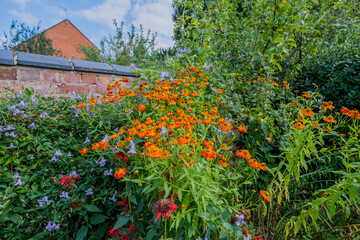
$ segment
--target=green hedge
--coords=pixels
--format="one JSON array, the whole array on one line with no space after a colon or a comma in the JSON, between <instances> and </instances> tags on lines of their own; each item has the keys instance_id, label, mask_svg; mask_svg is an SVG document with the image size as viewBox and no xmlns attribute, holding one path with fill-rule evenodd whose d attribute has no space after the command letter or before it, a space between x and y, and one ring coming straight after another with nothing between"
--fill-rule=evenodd
<instances>
[{"instance_id":1,"label":"green hedge","mask_svg":"<svg viewBox=\"0 0 360 240\"><path fill-rule=\"evenodd\" d=\"M360 48L352 49L336 48L325 51L320 51L318 55L311 59L304 64L299 74L294 82L294 87L304 91L318 87L318 91L328 100L332 100L335 104L336 107L346 106L349 107L359 108L360 104Z\"/></svg>"}]
</instances>

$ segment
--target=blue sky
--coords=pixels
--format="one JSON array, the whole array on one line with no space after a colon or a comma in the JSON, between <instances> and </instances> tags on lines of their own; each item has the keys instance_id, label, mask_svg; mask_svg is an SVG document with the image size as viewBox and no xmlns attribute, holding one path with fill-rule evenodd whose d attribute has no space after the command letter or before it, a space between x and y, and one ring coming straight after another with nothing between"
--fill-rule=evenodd
<instances>
[{"instance_id":1,"label":"blue sky","mask_svg":"<svg viewBox=\"0 0 360 240\"><path fill-rule=\"evenodd\" d=\"M3 39L3 32L9 33L10 24L14 19L19 22L23 22L30 26L37 26L40 21L42 29L46 29L67 18L87 37L96 45L98 46L102 38L115 33L115 29L113 25L113 18L119 22L124 21L126 30L128 30L133 23L137 29L141 23L145 30L149 29L153 32L158 32L157 43L157 47L169 47L173 46L173 42L172 38L174 25L172 18L171 0L0 0L0 40Z\"/></svg>"}]
</instances>

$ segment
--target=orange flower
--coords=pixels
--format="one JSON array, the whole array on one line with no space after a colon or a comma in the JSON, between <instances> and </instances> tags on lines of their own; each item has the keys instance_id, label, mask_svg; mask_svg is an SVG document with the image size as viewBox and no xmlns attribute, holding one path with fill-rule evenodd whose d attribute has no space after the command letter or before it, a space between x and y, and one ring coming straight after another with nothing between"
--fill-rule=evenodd
<instances>
[{"instance_id":1,"label":"orange flower","mask_svg":"<svg viewBox=\"0 0 360 240\"><path fill-rule=\"evenodd\" d=\"M329 117L324 117L323 120L327 122L329 122L336 123L337 121L331 116L327 116Z\"/></svg>"},{"instance_id":2,"label":"orange flower","mask_svg":"<svg viewBox=\"0 0 360 240\"><path fill-rule=\"evenodd\" d=\"M99 143L100 146L98 147L102 150L106 150L109 146L109 142L105 141L102 141L100 142Z\"/></svg>"},{"instance_id":3,"label":"orange flower","mask_svg":"<svg viewBox=\"0 0 360 240\"><path fill-rule=\"evenodd\" d=\"M261 190L260 191L261 196L265 199L263 200L265 200L269 202L272 200L269 198L269 192Z\"/></svg>"},{"instance_id":4,"label":"orange flower","mask_svg":"<svg viewBox=\"0 0 360 240\"><path fill-rule=\"evenodd\" d=\"M209 161L214 159L215 155L215 151L213 147L211 146L207 146L206 149L205 149L201 152L204 157L208 160L209 160Z\"/></svg>"},{"instance_id":5,"label":"orange flower","mask_svg":"<svg viewBox=\"0 0 360 240\"><path fill-rule=\"evenodd\" d=\"M123 168L118 168L115 173L114 176L115 178L119 179L125 176L126 172L127 171Z\"/></svg>"},{"instance_id":6,"label":"orange flower","mask_svg":"<svg viewBox=\"0 0 360 240\"><path fill-rule=\"evenodd\" d=\"M141 104L142 105L140 105L137 107L135 108L139 111L144 111L146 108L146 106L145 106Z\"/></svg>"},{"instance_id":7,"label":"orange flower","mask_svg":"<svg viewBox=\"0 0 360 240\"><path fill-rule=\"evenodd\" d=\"M152 145L153 146L151 146L147 149L149 150L148 152L148 156L154 158L160 158L163 154L163 150L157 147Z\"/></svg>"},{"instance_id":8,"label":"orange flower","mask_svg":"<svg viewBox=\"0 0 360 240\"><path fill-rule=\"evenodd\" d=\"M219 165L225 168L226 166L227 168L227 162L222 160L219 160L218 163Z\"/></svg>"},{"instance_id":9,"label":"orange flower","mask_svg":"<svg viewBox=\"0 0 360 240\"><path fill-rule=\"evenodd\" d=\"M222 131L228 131L232 129L233 127L228 122L224 122L226 123L220 124L220 126L219 126Z\"/></svg>"},{"instance_id":10,"label":"orange flower","mask_svg":"<svg viewBox=\"0 0 360 240\"><path fill-rule=\"evenodd\" d=\"M76 107L79 109L83 108L84 106L85 108L85 103L79 103L79 105L78 103Z\"/></svg>"},{"instance_id":11,"label":"orange flower","mask_svg":"<svg viewBox=\"0 0 360 240\"><path fill-rule=\"evenodd\" d=\"M218 92L216 93L222 94L224 92L220 89L215 90Z\"/></svg>"},{"instance_id":12,"label":"orange flower","mask_svg":"<svg viewBox=\"0 0 360 240\"><path fill-rule=\"evenodd\" d=\"M247 128L246 130L245 125L241 125L238 127L237 128L240 132L245 133L247 132Z\"/></svg>"},{"instance_id":13,"label":"orange flower","mask_svg":"<svg viewBox=\"0 0 360 240\"><path fill-rule=\"evenodd\" d=\"M339 133L338 135L342 137L345 137L345 134Z\"/></svg>"},{"instance_id":14,"label":"orange flower","mask_svg":"<svg viewBox=\"0 0 360 240\"><path fill-rule=\"evenodd\" d=\"M299 122L299 123L294 124L294 128L299 129L303 129L304 127L304 125L303 124Z\"/></svg>"},{"instance_id":15,"label":"orange flower","mask_svg":"<svg viewBox=\"0 0 360 240\"><path fill-rule=\"evenodd\" d=\"M93 151L94 150L98 150L100 146L100 144L98 143L94 143L92 146Z\"/></svg>"},{"instance_id":16,"label":"orange flower","mask_svg":"<svg viewBox=\"0 0 360 240\"><path fill-rule=\"evenodd\" d=\"M82 148L84 149L80 150L80 153L83 155L87 153L88 151L88 149L86 148Z\"/></svg>"},{"instance_id":17,"label":"orange flower","mask_svg":"<svg viewBox=\"0 0 360 240\"><path fill-rule=\"evenodd\" d=\"M306 98L309 98L310 100L311 96L307 93L303 93L305 94L302 94L300 95Z\"/></svg>"},{"instance_id":18,"label":"orange flower","mask_svg":"<svg viewBox=\"0 0 360 240\"><path fill-rule=\"evenodd\" d=\"M89 105L93 105L97 103L99 101L97 100L96 100L93 96L89 102Z\"/></svg>"},{"instance_id":19,"label":"orange flower","mask_svg":"<svg viewBox=\"0 0 360 240\"><path fill-rule=\"evenodd\" d=\"M305 115L309 117L310 117L315 113L309 108L305 108L307 109L301 109L301 114Z\"/></svg>"},{"instance_id":20,"label":"orange flower","mask_svg":"<svg viewBox=\"0 0 360 240\"><path fill-rule=\"evenodd\" d=\"M297 106L293 103L291 104L288 105L295 108Z\"/></svg>"},{"instance_id":21,"label":"orange flower","mask_svg":"<svg viewBox=\"0 0 360 240\"><path fill-rule=\"evenodd\" d=\"M240 150L236 152L235 151L236 156L246 159L250 159L251 157L251 155L250 155L248 150Z\"/></svg>"}]
</instances>

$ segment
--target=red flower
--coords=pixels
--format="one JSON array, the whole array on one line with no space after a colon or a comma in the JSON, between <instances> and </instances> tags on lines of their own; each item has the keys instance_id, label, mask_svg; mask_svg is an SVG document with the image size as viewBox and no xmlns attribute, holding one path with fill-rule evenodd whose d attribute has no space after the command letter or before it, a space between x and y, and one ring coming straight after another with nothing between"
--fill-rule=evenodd
<instances>
[{"instance_id":1,"label":"red flower","mask_svg":"<svg viewBox=\"0 0 360 240\"><path fill-rule=\"evenodd\" d=\"M135 224L136 223L134 223L130 225L129 230L131 232L135 232L136 231Z\"/></svg>"},{"instance_id":2,"label":"red flower","mask_svg":"<svg viewBox=\"0 0 360 240\"><path fill-rule=\"evenodd\" d=\"M162 199L157 202L156 203L154 207L155 213L156 213L156 217L155 221L159 219L160 219L161 216L169 218L170 217L172 212L176 212L177 206L174 204L168 199Z\"/></svg>"},{"instance_id":3,"label":"red flower","mask_svg":"<svg viewBox=\"0 0 360 240\"><path fill-rule=\"evenodd\" d=\"M63 176L59 183L62 183L64 188L67 186L65 185L69 185L69 187L71 187L70 185L72 185L75 180L79 180L79 177L75 176L72 174L71 174L67 176L63 174L62 174Z\"/></svg>"},{"instance_id":4,"label":"red flower","mask_svg":"<svg viewBox=\"0 0 360 240\"><path fill-rule=\"evenodd\" d=\"M113 225L107 232L108 233L107 236L116 236L120 234L121 228L119 228L115 230L113 230L113 226L114 227Z\"/></svg>"},{"instance_id":5,"label":"red flower","mask_svg":"<svg viewBox=\"0 0 360 240\"><path fill-rule=\"evenodd\" d=\"M76 201L75 201L71 204L72 208L78 208L78 205Z\"/></svg>"},{"instance_id":6,"label":"red flower","mask_svg":"<svg viewBox=\"0 0 360 240\"><path fill-rule=\"evenodd\" d=\"M124 200L120 202L120 206L126 208L128 208L128 201L126 197Z\"/></svg>"},{"instance_id":7,"label":"red flower","mask_svg":"<svg viewBox=\"0 0 360 240\"><path fill-rule=\"evenodd\" d=\"M129 240L129 235L128 237L129 233L126 233L128 234L124 234L121 238L120 236L120 240Z\"/></svg>"},{"instance_id":8,"label":"red flower","mask_svg":"<svg viewBox=\"0 0 360 240\"><path fill-rule=\"evenodd\" d=\"M126 161L128 158L129 157L125 154L121 152L117 152L115 153L116 157L117 157L124 161Z\"/></svg>"}]
</instances>

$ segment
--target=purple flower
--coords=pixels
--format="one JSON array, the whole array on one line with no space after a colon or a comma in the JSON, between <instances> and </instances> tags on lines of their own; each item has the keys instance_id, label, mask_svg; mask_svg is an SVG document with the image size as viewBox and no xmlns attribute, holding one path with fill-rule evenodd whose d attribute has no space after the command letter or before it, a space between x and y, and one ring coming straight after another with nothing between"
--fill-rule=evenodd
<instances>
[{"instance_id":1,"label":"purple flower","mask_svg":"<svg viewBox=\"0 0 360 240\"><path fill-rule=\"evenodd\" d=\"M82 97L81 96L77 96L76 98L75 96L75 99L80 100L82 100Z\"/></svg>"},{"instance_id":2,"label":"purple flower","mask_svg":"<svg viewBox=\"0 0 360 240\"><path fill-rule=\"evenodd\" d=\"M71 152L68 152L67 157L71 157L72 156Z\"/></svg>"},{"instance_id":3,"label":"purple flower","mask_svg":"<svg viewBox=\"0 0 360 240\"><path fill-rule=\"evenodd\" d=\"M54 230L58 230L60 226L60 224L57 224L53 223L52 225L51 221L49 221L47 226L45 228L46 230L50 232L50 231Z\"/></svg>"},{"instance_id":4,"label":"purple flower","mask_svg":"<svg viewBox=\"0 0 360 240\"><path fill-rule=\"evenodd\" d=\"M30 128L37 129L35 123L34 122L30 124L29 123L28 128Z\"/></svg>"},{"instance_id":5,"label":"purple flower","mask_svg":"<svg viewBox=\"0 0 360 240\"><path fill-rule=\"evenodd\" d=\"M73 97L76 97L76 92L74 91L70 93Z\"/></svg>"},{"instance_id":6,"label":"purple flower","mask_svg":"<svg viewBox=\"0 0 360 240\"><path fill-rule=\"evenodd\" d=\"M104 142L108 142L109 140L108 139L108 135L106 134L102 141Z\"/></svg>"},{"instance_id":7,"label":"purple flower","mask_svg":"<svg viewBox=\"0 0 360 240\"><path fill-rule=\"evenodd\" d=\"M135 71L139 69L137 68L136 68L135 64L131 64L130 67L129 67L131 71Z\"/></svg>"},{"instance_id":8,"label":"purple flower","mask_svg":"<svg viewBox=\"0 0 360 240\"><path fill-rule=\"evenodd\" d=\"M89 143L90 141L90 140L87 136L84 142L85 143Z\"/></svg>"},{"instance_id":9,"label":"purple flower","mask_svg":"<svg viewBox=\"0 0 360 240\"><path fill-rule=\"evenodd\" d=\"M116 189L114 195L110 198L108 199L111 200L114 202L116 202L117 201L115 197L115 196L117 193Z\"/></svg>"},{"instance_id":10,"label":"purple flower","mask_svg":"<svg viewBox=\"0 0 360 240\"><path fill-rule=\"evenodd\" d=\"M104 175L109 176L107 175L111 175L113 170L110 168L109 170L105 170L104 173Z\"/></svg>"},{"instance_id":11,"label":"purple flower","mask_svg":"<svg viewBox=\"0 0 360 240\"><path fill-rule=\"evenodd\" d=\"M76 171L71 172L71 176L72 175L75 177L79 177L79 176Z\"/></svg>"},{"instance_id":12,"label":"purple flower","mask_svg":"<svg viewBox=\"0 0 360 240\"><path fill-rule=\"evenodd\" d=\"M45 203L48 205L50 205L52 201L47 198L49 197L45 196L44 195L43 199L39 200L37 200L40 207L42 207L46 204Z\"/></svg>"},{"instance_id":13,"label":"purple flower","mask_svg":"<svg viewBox=\"0 0 360 240\"><path fill-rule=\"evenodd\" d=\"M14 130L17 128L13 126L15 125L9 125L3 130L8 131Z\"/></svg>"},{"instance_id":14,"label":"purple flower","mask_svg":"<svg viewBox=\"0 0 360 240\"><path fill-rule=\"evenodd\" d=\"M5 131L5 127L0 125L0 132L4 132Z\"/></svg>"},{"instance_id":15,"label":"purple flower","mask_svg":"<svg viewBox=\"0 0 360 240\"><path fill-rule=\"evenodd\" d=\"M132 139L129 144L130 146L130 150L126 153L131 154L137 154L137 152L135 150L135 144Z\"/></svg>"},{"instance_id":16,"label":"purple flower","mask_svg":"<svg viewBox=\"0 0 360 240\"><path fill-rule=\"evenodd\" d=\"M112 131L117 132L119 131L119 130L118 126L117 128L116 128Z\"/></svg>"},{"instance_id":17,"label":"purple flower","mask_svg":"<svg viewBox=\"0 0 360 240\"><path fill-rule=\"evenodd\" d=\"M91 195L93 194L93 190L90 188L86 190L85 189L86 196Z\"/></svg>"},{"instance_id":18,"label":"purple flower","mask_svg":"<svg viewBox=\"0 0 360 240\"><path fill-rule=\"evenodd\" d=\"M69 194L68 192L64 191L63 191L61 195L58 196L61 198L70 199Z\"/></svg>"},{"instance_id":19,"label":"purple flower","mask_svg":"<svg viewBox=\"0 0 360 240\"><path fill-rule=\"evenodd\" d=\"M118 148L116 147L111 147L112 152L114 152L118 151Z\"/></svg>"},{"instance_id":20,"label":"purple flower","mask_svg":"<svg viewBox=\"0 0 360 240\"><path fill-rule=\"evenodd\" d=\"M243 240L250 240L250 235L245 237L244 236Z\"/></svg>"},{"instance_id":21,"label":"purple flower","mask_svg":"<svg viewBox=\"0 0 360 240\"><path fill-rule=\"evenodd\" d=\"M171 75L169 81L172 83L174 79L173 78Z\"/></svg>"},{"instance_id":22,"label":"purple flower","mask_svg":"<svg viewBox=\"0 0 360 240\"><path fill-rule=\"evenodd\" d=\"M15 148L17 147L12 144L14 143L10 143L10 145L7 149Z\"/></svg>"},{"instance_id":23,"label":"purple flower","mask_svg":"<svg viewBox=\"0 0 360 240\"><path fill-rule=\"evenodd\" d=\"M51 162L57 162L58 160L55 155L48 161Z\"/></svg>"},{"instance_id":24,"label":"purple flower","mask_svg":"<svg viewBox=\"0 0 360 240\"><path fill-rule=\"evenodd\" d=\"M55 102L58 102L59 100L58 96L57 98L56 96L54 99Z\"/></svg>"},{"instance_id":25,"label":"purple flower","mask_svg":"<svg viewBox=\"0 0 360 240\"><path fill-rule=\"evenodd\" d=\"M161 74L161 79L164 79L165 77L169 77L169 72L166 72L162 71Z\"/></svg>"},{"instance_id":26,"label":"purple flower","mask_svg":"<svg viewBox=\"0 0 360 240\"><path fill-rule=\"evenodd\" d=\"M23 102L25 101L21 101L20 103L15 106L22 108L27 108L28 104L26 103Z\"/></svg>"},{"instance_id":27,"label":"purple flower","mask_svg":"<svg viewBox=\"0 0 360 240\"><path fill-rule=\"evenodd\" d=\"M32 103L33 105L37 105L38 104L38 100L32 97L32 99L31 97Z\"/></svg>"},{"instance_id":28,"label":"purple flower","mask_svg":"<svg viewBox=\"0 0 360 240\"><path fill-rule=\"evenodd\" d=\"M49 114L46 112L42 112L42 115L41 113L40 118L44 118L49 117Z\"/></svg>"},{"instance_id":29,"label":"purple flower","mask_svg":"<svg viewBox=\"0 0 360 240\"><path fill-rule=\"evenodd\" d=\"M203 68L209 68L213 66L213 64L211 62L208 66L206 63L204 63Z\"/></svg>"},{"instance_id":30,"label":"purple flower","mask_svg":"<svg viewBox=\"0 0 360 240\"><path fill-rule=\"evenodd\" d=\"M14 112L13 110L13 115L21 114L25 112L23 111L21 111L17 109L16 108Z\"/></svg>"},{"instance_id":31,"label":"purple flower","mask_svg":"<svg viewBox=\"0 0 360 240\"><path fill-rule=\"evenodd\" d=\"M23 119L30 117L31 116L24 113L21 117Z\"/></svg>"},{"instance_id":32,"label":"purple flower","mask_svg":"<svg viewBox=\"0 0 360 240\"><path fill-rule=\"evenodd\" d=\"M8 198L9 197L3 196L2 200L7 200Z\"/></svg>"},{"instance_id":33,"label":"purple flower","mask_svg":"<svg viewBox=\"0 0 360 240\"><path fill-rule=\"evenodd\" d=\"M56 150L56 153L55 151L54 156L62 156L63 155L60 150Z\"/></svg>"},{"instance_id":34,"label":"purple flower","mask_svg":"<svg viewBox=\"0 0 360 240\"><path fill-rule=\"evenodd\" d=\"M178 58L182 58L183 56L183 55L179 53L177 56Z\"/></svg>"},{"instance_id":35,"label":"purple flower","mask_svg":"<svg viewBox=\"0 0 360 240\"><path fill-rule=\"evenodd\" d=\"M241 224L246 224L244 220L244 218L245 218L243 214L239 215L234 216L236 217L238 221L236 223L237 227L238 226Z\"/></svg>"},{"instance_id":36,"label":"purple flower","mask_svg":"<svg viewBox=\"0 0 360 240\"><path fill-rule=\"evenodd\" d=\"M32 160L36 158L34 156L30 156L29 160Z\"/></svg>"},{"instance_id":37,"label":"purple flower","mask_svg":"<svg viewBox=\"0 0 360 240\"><path fill-rule=\"evenodd\" d=\"M15 111L16 109L16 105L12 105L11 107L8 107L8 110Z\"/></svg>"},{"instance_id":38,"label":"purple flower","mask_svg":"<svg viewBox=\"0 0 360 240\"><path fill-rule=\"evenodd\" d=\"M168 132L164 127L163 125L161 129L160 135L164 134Z\"/></svg>"},{"instance_id":39,"label":"purple flower","mask_svg":"<svg viewBox=\"0 0 360 240\"><path fill-rule=\"evenodd\" d=\"M21 177L17 171L14 176L11 178L20 179L21 179Z\"/></svg>"},{"instance_id":40,"label":"purple flower","mask_svg":"<svg viewBox=\"0 0 360 240\"><path fill-rule=\"evenodd\" d=\"M95 161L97 165L98 164L102 167L104 167L106 164L106 160L103 156L102 159L99 161Z\"/></svg>"},{"instance_id":41,"label":"purple flower","mask_svg":"<svg viewBox=\"0 0 360 240\"><path fill-rule=\"evenodd\" d=\"M11 133L7 133L6 131L5 136L13 137L16 138L17 136L14 132L13 130Z\"/></svg>"},{"instance_id":42,"label":"purple flower","mask_svg":"<svg viewBox=\"0 0 360 240\"><path fill-rule=\"evenodd\" d=\"M14 186L19 186L24 184L25 183L20 180L22 179L18 179L18 180L15 184L14 182Z\"/></svg>"}]
</instances>

